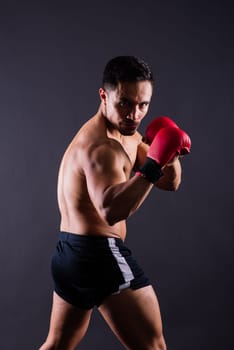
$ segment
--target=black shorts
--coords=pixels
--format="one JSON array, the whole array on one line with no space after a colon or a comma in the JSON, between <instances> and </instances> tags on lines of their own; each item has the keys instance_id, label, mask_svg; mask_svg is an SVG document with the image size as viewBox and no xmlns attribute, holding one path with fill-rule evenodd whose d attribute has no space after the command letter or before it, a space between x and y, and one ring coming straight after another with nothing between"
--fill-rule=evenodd
<instances>
[{"instance_id":1,"label":"black shorts","mask_svg":"<svg viewBox=\"0 0 234 350\"><path fill-rule=\"evenodd\" d=\"M95 305L99 306L107 296L118 293L122 290L127 288L138 289L150 285L148 278L145 276L143 271L132 256L131 251L126 247L121 239L96 236L87 236L61 232L59 240L51 262L52 275L54 280L55 292L66 301L83 309L92 309Z\"/></svg>"}]
</instances>

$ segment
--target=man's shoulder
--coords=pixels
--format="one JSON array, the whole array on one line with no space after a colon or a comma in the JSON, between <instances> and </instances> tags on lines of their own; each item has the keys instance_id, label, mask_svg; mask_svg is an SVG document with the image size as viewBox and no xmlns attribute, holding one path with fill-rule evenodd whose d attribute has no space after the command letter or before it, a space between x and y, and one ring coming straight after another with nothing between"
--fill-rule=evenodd
<instances>
[{"instance_id":1,"label":"man's shoulder","mask_svg":"<svg viewBox=\"0 0 234 350\"><path fill-rule=\"evenodd\" d=\"M109 154L115 155L119 149L119 143L112 139L110 139L104 135L98 133L94 133L90 130L81 133L75 138L71 144L70 149L70 155L76 155L78 159L82 161L87 160L91 160L91 158L100 157L105 157Z\"/></svg>"}]
</instances>

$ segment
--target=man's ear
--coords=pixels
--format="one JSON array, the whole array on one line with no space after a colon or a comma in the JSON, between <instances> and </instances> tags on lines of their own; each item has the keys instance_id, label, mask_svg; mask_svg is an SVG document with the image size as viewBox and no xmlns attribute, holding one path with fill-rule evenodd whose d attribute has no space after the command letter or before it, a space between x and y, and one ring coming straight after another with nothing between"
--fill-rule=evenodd
<instances>
[{"instance_id":1,"label":"man's ear","mask_svg":"<svg viewBox=\"0 0 234 350\"><path fill-rule=\"evenodd\" d=\"M106 100L107 96L106 91L102 88L99 89L99 95L102 103L103 101L104 103L105 104L106 104Z\"/></svg>"}]
</instances>

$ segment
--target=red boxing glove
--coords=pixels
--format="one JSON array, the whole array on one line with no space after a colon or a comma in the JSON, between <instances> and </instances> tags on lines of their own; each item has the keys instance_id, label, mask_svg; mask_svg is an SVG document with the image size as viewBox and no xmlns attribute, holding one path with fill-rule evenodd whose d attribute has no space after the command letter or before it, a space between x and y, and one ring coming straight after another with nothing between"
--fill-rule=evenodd
<instances>
[{"instance_id":1,"label":"red boxing glove","mask_svg":"<svg viewBox=\"0 0 234 350\"><path fill-rule=\"evenodd\" d=\"M154 119L153 119L147 127L145 133L145 137L146 143L151 144L155 136L158 132L160 130L165 127L171 126L174 127L178 127L177 125L173 120L168 117L164 116L161 116Z\"/></svg>"},{"instance_id":2,"label":"red boxing glove","mask_svg":"<svg viewBox=\"0 0 234 350\"><path fill-rule=\"evenodd\" d=\"M190 138L187 133L178 127L174 127L168 126L169 127L162 128L156 135L149 149L147 156L148 157L154 160L162 167L172 160L176 155L184 155L189 153L191 146L191 142Z\"/></svg>"},{"instance_id":3,"label":"red boxing glove","mask_svg":"<svg viewBox=\"0 0 234 350\"><path fill-rule=\"evenodd\" d=\"M186 132L177 127L167 126L167 127L160 129L157 133L148 151L147 156L145 163L141 166L137 175L142 175L146 177L149 181L153 183L157 182L159 178L163 175L161 168L173 159L177 155L184 155L189 153L191 146L191 142L190 138Z\"/></svg>"}]
</instances>

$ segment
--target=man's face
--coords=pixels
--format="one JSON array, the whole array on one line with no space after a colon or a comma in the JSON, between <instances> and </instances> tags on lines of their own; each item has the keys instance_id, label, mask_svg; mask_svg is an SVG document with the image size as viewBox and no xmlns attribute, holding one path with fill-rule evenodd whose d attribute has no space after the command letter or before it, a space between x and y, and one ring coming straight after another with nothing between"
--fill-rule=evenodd
<instances>
[{"instance_id":1,"label":"man's face","mask_svg":"<svg viewBox=\"0 0 234 350\"><path fill-rule=\"evenodd\" d=\"M114 128L118 130L121 134L126 135L133 135L136 131L141 121L147 113L152 95L152 86L151 82L147 81L142 81L138 82L120 82L115 90L108 89L106 90L100 89L100 94L102 101L104 104L104 114Z\"/></svg>"}]
</instances>

